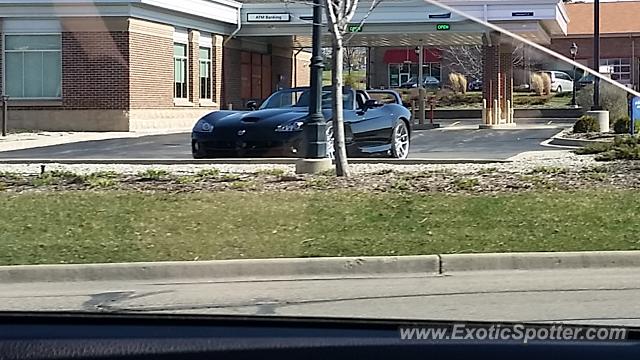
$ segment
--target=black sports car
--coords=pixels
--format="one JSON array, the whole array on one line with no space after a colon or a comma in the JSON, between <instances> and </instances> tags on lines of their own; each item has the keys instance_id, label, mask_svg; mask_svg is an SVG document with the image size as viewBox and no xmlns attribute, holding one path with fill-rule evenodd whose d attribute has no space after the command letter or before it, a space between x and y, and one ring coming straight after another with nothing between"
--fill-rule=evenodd
<instances>
[{"instance_id":1,"label":"black sports car","mask_svg":"<svg viewBox=\"0 0 640 360\"><path fill-rule=\"evenodd\" d=\"M252 156L281 157L304 157L305 148L303 131L307 120L310 93L309 88L293 88L275 92L262 103L258 110L250 111L216 111L202 117L195 125L192 132L192 153L194 158L235 157ZM378 155L389 156L402 159L407 157L409 151L412 119L410 111L401 105L401 98L396 92L385 90L376 90L377 95L391 95L391 99L396 99L396 103L384 104L371 98L369 92L345 88L343 94L344 107L345 135L348 156L353 157ZM322 106L324 115L327 120L327 140L333 140L333 134L331 123L331 91L324 89L322 95ZM333 158L333 141L327 141L328 156Z\"/></svg>"}]
</instances>

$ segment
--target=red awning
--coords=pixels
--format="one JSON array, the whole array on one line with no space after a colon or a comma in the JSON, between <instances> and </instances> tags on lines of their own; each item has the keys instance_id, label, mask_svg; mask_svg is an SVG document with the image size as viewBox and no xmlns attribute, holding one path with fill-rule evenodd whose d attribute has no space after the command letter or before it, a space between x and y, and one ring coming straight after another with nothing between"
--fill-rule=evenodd
<instances>
[{"instance_id":1,"label":"red awning","mask_svg":"<svg viewBox=\"0 0 640 360\"><path fill-rule=\"evenodd\" d=\"M384 57L384 61L386 64L397 63L402 63L408 60L414 63L418 64L418 54L416 54L414 48L400 48L396 49L390 49L385 52ZM441 52L439 49L429 48L424 48L424 62L440 62L441 58Z\"/></svg>"}]
</instances>

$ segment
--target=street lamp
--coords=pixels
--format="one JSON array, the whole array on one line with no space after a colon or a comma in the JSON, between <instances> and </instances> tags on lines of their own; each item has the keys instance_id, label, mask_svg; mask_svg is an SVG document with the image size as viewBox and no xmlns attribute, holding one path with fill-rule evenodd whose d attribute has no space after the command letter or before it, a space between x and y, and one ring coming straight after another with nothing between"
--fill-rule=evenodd
<instances>
[{"instance_id":1,"label":"street lamp","mask_svg":"<svg viewBox=\"0 0 640 360\"><path fill-rule=\"evenodd\" d=\"M593 58L593 70L599 74L600 60L600 0L594 0L594 19ZM594 80L593 105L592 110L602 110L600 103L600 78L595 75Z\"/></svg>"},{"instance_id":2,"label":"street lamp","mask_svg":"<svg viewBox=\"0 0 640 360\"><path fill-rule=\"evenodd\" d=\"M570 51L571 56L574 63L573 66L573 76L572 93L572 97L571 104L574 108L577 107L576 100L576 81L577 83L576 68L575 64L576 56L578 51L578 47L575 42L571 44Z\"/></svg>"},{"instance_id":3,"label":"street lamp","mask_svg":"<svg viewBox=\"0 0 640 360\"><path fill-rule=\"evenodd\" d=\"M313 0L312 50L310 77L310 101L309 106L308 121L305 127L306 147L305 158L318 159L326 157L326 121L322 112L321 106L322 86L322 71L324 67L321 51L322 49L321 39L322 23L322 0Z\"/></svg>"}]
</instances>

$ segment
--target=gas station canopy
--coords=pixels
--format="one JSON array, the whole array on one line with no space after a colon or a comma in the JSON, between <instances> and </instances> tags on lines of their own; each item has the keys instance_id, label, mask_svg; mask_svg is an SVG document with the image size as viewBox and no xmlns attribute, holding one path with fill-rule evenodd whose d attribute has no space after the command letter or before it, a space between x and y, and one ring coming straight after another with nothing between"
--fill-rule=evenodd
<instances>
[{"instance_id":1,"label":"gas station canopy","mask_svg":"<svg viewBox=\"0 0 640 360\"><path fill-rule=\"evenodd\" d=\"M490 30L484 26L441 8L420 0L383 0L369 13L372 2L359 1L358 9L350 27L351 34L346 37L348 46L359 46L382 47L412 46L420 43L432 45L461 45L482 44L482 35ZM441 2L474 17L497 25L537 43L549 44L552 36L566 35L567 30L568 16L561 0L533 0L525 2L510 0L488 0L476 1L442 0ZM312 5L298 2L244 3L241 12L241 27L237 35L244 37L255 37L272 43L287 42L289 46L300 47L311 47L311 31ZM330 39L326 35L324 41L329 44ZM362 27L358 25L365 19Z\"/></svg>"}]
</instances>

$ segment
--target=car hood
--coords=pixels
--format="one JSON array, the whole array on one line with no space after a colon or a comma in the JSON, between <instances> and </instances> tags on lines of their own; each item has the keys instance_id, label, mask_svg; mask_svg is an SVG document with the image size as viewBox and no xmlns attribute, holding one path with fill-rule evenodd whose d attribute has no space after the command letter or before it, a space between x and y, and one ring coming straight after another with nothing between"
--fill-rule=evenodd
<instances>
[{"instance_id":1,"label":"car hood","mask_svg":"<svg viewBox=\"0 0 640 360\"><path fill-rule=\"evenodd\" d=\"M234 129L239 127L244 128L248 126L268 128L275 129L275 127L281 124L287 124L296 121L306 121L309 109L305 107L292 107L290 108L284 108L266 109L251 111L230 111L224 110L213 112L204 117L204 120L210 123L220 130L225 128ZM323 114L325 119L331 120L331 111L328 109L322 109Z\"/></svg>"},{"instance_id":2,"label":"car hood","mask_svg":"<svg viewBox=\"0 0 640 360\"><path fill-rule=\"evenodd\" d=\"M205 119L219 129L229 127L234 128L240 126L254 126L275 128L277 125L286 124L298 120L304 120L308 114L307 108L280 108L276 109L267 109L252 111L220 111L209 114Z\"/></svg>"}]
</instances>

